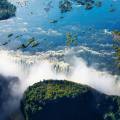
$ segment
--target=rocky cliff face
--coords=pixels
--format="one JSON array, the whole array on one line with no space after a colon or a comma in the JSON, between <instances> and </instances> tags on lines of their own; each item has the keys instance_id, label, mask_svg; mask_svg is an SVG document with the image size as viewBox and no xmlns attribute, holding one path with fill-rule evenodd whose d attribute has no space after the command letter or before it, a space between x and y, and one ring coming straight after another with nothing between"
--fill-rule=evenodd
<instances>
[{"instance_id":1,"label":"rocky cliff face","mask_svg":"<svg viewBox=\"0 0 120 120\"><path fill-rule=\"evenodd\" d=\"M16 11L16 7L10 3L6 0L0 0L0 20L4 20L9 18L15 16Z\"/></svg>"},{"instance_id":2,"label":"rocky cliff face","mask_svg":"<svg viewBox=\"0 0 120 120\"><path fill-rule=\"evenodd\" d=\"M26 120L119 120L120 116L120 97L110 96L108 96L86 86L85 86L71 82L66 81L62 81L48 80L49 81L45 81L37 83L30 87L28 89L25 93L23 99L21 103L21 108L23 112L24 116Z\"/></svg>"}]
</instances>

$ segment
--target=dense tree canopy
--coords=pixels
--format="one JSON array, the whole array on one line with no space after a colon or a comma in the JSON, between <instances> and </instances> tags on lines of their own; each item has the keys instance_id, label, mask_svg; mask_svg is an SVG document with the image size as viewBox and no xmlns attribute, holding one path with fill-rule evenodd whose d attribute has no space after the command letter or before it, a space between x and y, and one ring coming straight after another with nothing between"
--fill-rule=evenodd
<instances>
[{"instance_id":1,"label":"dense tree canopy","mask_svg":"<svg viewBox=\"0 0 120 120\"><path fill-rule=\"evenodd\" d=\"M26 120L40 120L38 119L45 120L81 120L118 120L120 117L120 97L108 96L86 86L71 82L65 81L61 81L49 80L47 81L39 82L28 88L29 89L25 92L24 97L21 103L21 107L24 114Z\"/></svg>"}]
</instances>

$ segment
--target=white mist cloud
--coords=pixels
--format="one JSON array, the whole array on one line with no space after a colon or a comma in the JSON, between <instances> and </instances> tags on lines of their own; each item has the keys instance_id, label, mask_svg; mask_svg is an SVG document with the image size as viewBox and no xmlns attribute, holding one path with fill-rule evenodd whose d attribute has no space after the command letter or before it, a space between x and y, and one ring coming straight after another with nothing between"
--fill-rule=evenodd
<instances>
[{"instance_id":1,"label":"white mist cloud","mask_svg":"<svg viewBox=\"0 0 120 120\"><path fill-rule=\"evenodd\" d=\"M22 56L23 53L18 54L14 52L10 54L10 52L9 52L4 51L0 52L0 74L4 75L5 76L15 76L19 78L20 80L20 91L23 91L27 89L27 88L35 83L39 82L40 80L49 79L68 80L79 83L83 84L87 84L87 85L92 87L98 90L107 94L114 95L120 95L120 85L119 81L117 82L117 80L118 76L112 75L107 72L105 72L99 71L92 67L88 67L86 63L83 59L76 57L70 57L70 59L66 58L68 57L65 58L67 63L70 64L71 68L71 71L68 76L66 73L62 72L58 73L53 70L53 64L56 64L56 62L48 60L45 56L37 61L35 63L35 59L39 56L38 55L34 56L35 55L31 56L28 55L25 60L22 58L24 55ZM29 62L25 62L29 59L30 57L30 61ZM33 63L30 65L28 64ZM63 65L60 66L64 67ZM70 62L73 61L75 62ZM33 56L33 60L32 58Z\"/></svg>"},{"instance_id":2,"label":"white mist cloud","mask_svg":"<svg viewBox=\"0 0 120 120\"><path fill-rule=\"evenodd\" d=\"M75 61L75 64L73 72L71 76L70 80L75 82L85 84L94 88L104 93L111 95L120 95L120 84L119 80L118 83L117 81L117 76L109 74L108 72L102 72L95 69L91 67L88 67L85 62L84 60L83 62L83 60L79 58L75 58L74 63ZM117 83L116 85L116 81Z\"/></svg>"},{"instance_id":3,"label":"white mist cloud","mask_svg":"<svg viewBox=\"0 0 120 120\"><path fill-rule=\"evenodd\" d=\"M106 94L113 95L120 95L120 82L118 81L117 80L117 76L112 75L107 72L102 72L95 69L91 67L88 67L85 62L80 58L75 57L73 58L74 64L72 65L72 69L69 75L68 75L64 73L56 73L54 70L53 72L52 65L54 65L47 60L44 61L44 60L39 63L36 64L31 67L30 71L26 80L26 83L22 83L25 84L21 86L24 86L24 90L29 86L33 85L35 83L39 82L41 79L41 81L45 79L45 80L49 79L62 80L67 80L78 83L83 84L85 84L91 87L96 89L97 90Z\"/></svg>"},{"instance_id":4,"label":"white mist cloud","mask_svg":"<svg viewBox=\"0 0 120 120\"><path fill-rule=\"evenodd\" d=\"M20 78L21 79L22 79L24 75L23 74L21 66L14 61L14 59L11 59L11 55L10 55L5 51L3 52L1 52L0 57L0 74L4 75L5 76L16 76Z\"/></svg>"},{"instance_id":5,"label":"white mist cloud","mask_svg":"<svg viewBox=\"0 0 120 120\"><path fill-rule=\"evenodd\" d=\"M40 81L49 79L62 80L67 80L72 81L78 83L85 84L102 92L106 94L112 95L116 95L120 96L120 82L119 80L117 81L118 76L116 76L112 75L107 72L102 72L97 70L92 67L88 67L85 61L80 58L76 57L71 57L71 55L69 60L68 58L70 57L66 57L66 62L71 66L70 70L71 69L69 73L67 74L63 72L58 73L54 70L53 69L53 65L57 62L51 61L46 57L44 55L42 59L38 58L40 56L38 55L24 56L23 53L12 52L4 51L0 51L0 74L5 76L5 77L12 77L16 76L18 79L20 81L10 86L11 95L12 97L12 101L15 97L16 104L17 103L19 104L15 105L14 106L11 110L11 111L16 109L16 106L19 106L20 100L25 90L30 86ZM35 62L35 60L37 57L39 61ZM6 102L12 104L10 103L12 102L8 101ZM7 78L7 82L8 81L10 80ZM26 61L29 59L31 61ZM16 97L18 98L19 96L19 99L16 99ZM61 66L64 67L64 64ZM69 52L68 55L70 55ZM25 60L24 58L25 56Z\"/></svg>"}]
</instances>

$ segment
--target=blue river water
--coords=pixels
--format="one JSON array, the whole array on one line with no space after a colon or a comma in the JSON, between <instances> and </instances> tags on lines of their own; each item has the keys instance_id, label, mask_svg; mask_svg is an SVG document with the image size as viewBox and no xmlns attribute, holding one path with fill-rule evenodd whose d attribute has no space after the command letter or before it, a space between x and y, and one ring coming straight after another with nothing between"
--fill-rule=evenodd
<instances>
[{"instance_id":1,"label":"blue river water","mask_svg":"<svg viewBox=\"0 0 120 120\"><path fill-rule=\"evenodd\" d=\"M25 43L29 39L33 37L37 40L40 44L34 48L30 47L23 49L20 50L23 51L28 51L32 53L36 52L40 52L52 50L58 50L65 49L66 47L66 33L69 32L73 33L78 35L78 46L71 46L72 49L74 49L76 55L81 57L87 61L88 65L90 65L94 63L100 65L100 68L115 71L113 68L114 64L110 64L114 62L114 51L112 47L113 36L110 33L110 31L115 30L120 30L120 0L101 0L103 4L101 8L94 7L93 9L89 10L85 10L85 8L74 3L73 2L73 7L72 11L65 13L61 13L59 7L58 8L59 0L51 0L51 6L50 10L46 13L45 9L50 1L40 0L31 0L27 2L26 1L26 0L19 1L15 0L8 0L17 6L17 8L16 17L6 20L0 22L0 34L1 42L0 40L1 47L0 45L1 49L16 50L20 45ZM51 20L57 20L57 23L50 23ZM116 11L110 12L111 6ZM8 37L12 32L13 36L9 38ZM8 44L6 45L2 45L6 42L8 42ZM16 36L21 36L17 39ZM105 67L107 64L107 68Z\"/></svg>"}]
</instances>

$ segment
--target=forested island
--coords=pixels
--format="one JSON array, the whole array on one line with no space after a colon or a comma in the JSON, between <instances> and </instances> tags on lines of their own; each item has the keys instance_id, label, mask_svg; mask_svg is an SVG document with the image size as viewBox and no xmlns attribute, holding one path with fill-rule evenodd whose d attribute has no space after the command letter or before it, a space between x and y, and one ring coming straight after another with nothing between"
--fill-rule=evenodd
<instances>
[{"instance_id":1,"label":"forested island","mask_svg":"<svg viewBox=\"0 0 120 120\"><path fill-rule=\"evenodd\" d=\"M0 20L4 20L15 16L16 11L16 7L12 4L9 2L7 1L9 0L0 0Z\"/></svg>"},{"instance_id":2,"label":"forested island","mask_svg":"<svg viewBox=\"0 0 120 120\"><path fill-rule=\"evenodd\" d=\"M67 81L49 80L41 82L35 84L27 89L21 102L21 108L25 118L25 120L119 120L120 116L120 97L114 96L109 96L101 93L87 86Z\"/></svg>"}]
</instances>

